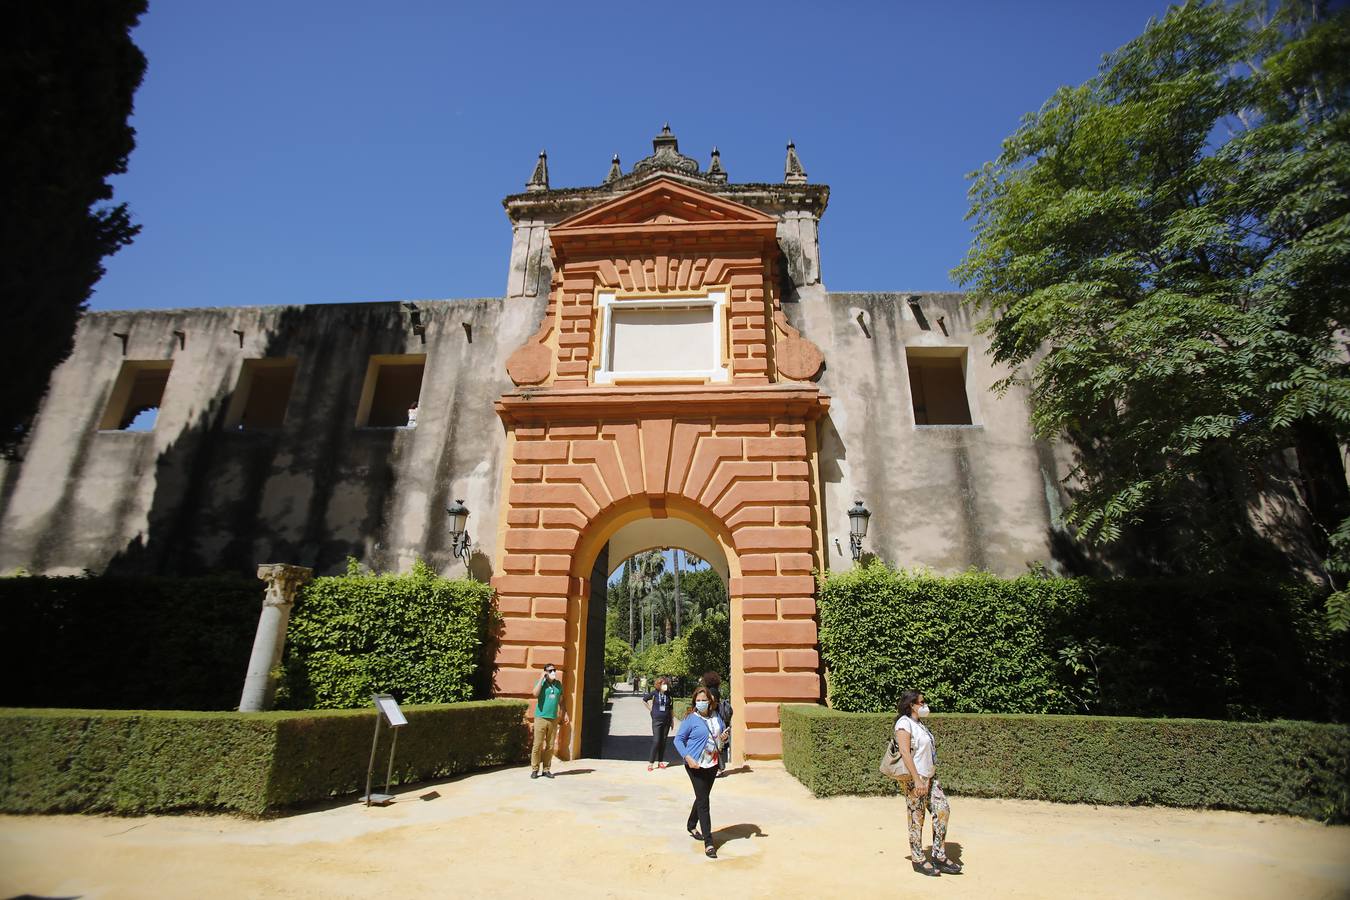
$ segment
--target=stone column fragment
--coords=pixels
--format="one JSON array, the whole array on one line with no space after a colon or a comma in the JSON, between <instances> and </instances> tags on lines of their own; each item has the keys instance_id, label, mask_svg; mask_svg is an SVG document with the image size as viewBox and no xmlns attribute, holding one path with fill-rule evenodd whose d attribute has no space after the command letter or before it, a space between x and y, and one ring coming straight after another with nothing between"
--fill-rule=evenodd
<instances>
[{"instance_id":1,"label":"stone column fragment","mask_svg":"<svg viewBox=\"0 0 1350 900\"><path fill-rule=\"evenodd\" d=\"M261 711L271 707L276 685L271 673L280 665L290 613L298 590L313 577L313 570L306 567L283 564L265 564L258 567L257 577L266 583L266 590L239 706L240 712Z\"/></svg>"}]
</instances>

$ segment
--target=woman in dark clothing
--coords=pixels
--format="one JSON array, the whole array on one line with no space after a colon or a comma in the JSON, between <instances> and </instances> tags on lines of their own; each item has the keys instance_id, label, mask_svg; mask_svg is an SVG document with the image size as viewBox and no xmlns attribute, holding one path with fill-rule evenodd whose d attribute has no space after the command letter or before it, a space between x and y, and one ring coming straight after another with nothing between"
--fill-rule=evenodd
<instances>
[{"instance_id":1,"label":"woman in dark clothing","mask_svg":"<svg viewBox=\"0 0 1350 900\"><path fill-rule=\"evenodd\" d=\"M670 695L668 679L663 676L656 681L654 690L647 693L643 698L651 713L653 740L647 769L651 772L656 765L663 769L667 767L665 756L666 744L673 718L672 699Z\"/></svg>"}]
</instances>

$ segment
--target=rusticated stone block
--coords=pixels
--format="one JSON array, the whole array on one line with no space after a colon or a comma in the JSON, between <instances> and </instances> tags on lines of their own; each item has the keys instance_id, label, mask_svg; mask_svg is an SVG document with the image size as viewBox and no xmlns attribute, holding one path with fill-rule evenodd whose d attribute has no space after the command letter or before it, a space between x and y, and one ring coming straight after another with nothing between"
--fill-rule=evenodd
<instances>
[{"instance_id":1,"label":"rusticated stone block","mask_svg":"<svg viewBox=\"0 0 1350 900\"><path fill-rule=\"evenodd\" d=\"M779 704L774 703L746 703L735 711L747 725L765 725L778 726L780 722Z\"/></svg>"},{"instance_id":2,"label":"rusticated stone block","mask_svg":"<svg viewBox=\"0 0 1350 900\"><path fill-rule=\"evenodd\" d=\"M781 728L751 728L746 731L743 742L743 750L747 757L754 758L776 758L782 755L782 741Z\"/></svg>"},{"instance_id":3,"label":"rusticated stone block","mask_svg":"<svg viewBox=\"0 0 1350 900\"><path fill-rule=\"evenodd\" d=\"M804 647L815 646L817 642L817 627L813 620L750 620L743 623L742 630L743 643L747 646L791 646Z\"/></svg>"},{"instance_id":4,"label":"rusticated stone block","mask_svg":"<svg viewBox=\"0 0 1350 900\"><path fill-rule=\"evenodd\" d=\"M820 660L818 651L814 649L785 649L780 652L781 665L785 669L793 669L814 670L818 669Z\"/></svg>"},{"instance_id":5,"label":"rusticated stone block","mask_svg":"<svg viewBox=\"0 0 1350 900\"><path fill-rule=\"evenodd\" d=\"M743 678L739 693L746 701L759 699L780 700L800 700L813 701L821 698L821 680L818 674L811 672L779 672L777 673L747 673Z\"/></svg>"},{"instance_id":6,"label":"rusticated stone block","mask_svg":"<svg viewBox=\"0 0 1350 900\"><path fill-rule=\"evenodd\" d=\"M772 650L747 650L742 653L745 671L762 670L777 671L778 665L777 652Z\"/></svg>"},{"instance_id":7,"label":"rusticated stone block","mask_svg":"<svg viewBox=\"0 0 1350 900\"><path fill-rule=\"evenodd\" d=\"M565 621L561 619L531 619L516 617L505 617L503 621L503 630L501 638L503 643L552 644L562 644L565 639Z\"/></svg>"}]
</instances>

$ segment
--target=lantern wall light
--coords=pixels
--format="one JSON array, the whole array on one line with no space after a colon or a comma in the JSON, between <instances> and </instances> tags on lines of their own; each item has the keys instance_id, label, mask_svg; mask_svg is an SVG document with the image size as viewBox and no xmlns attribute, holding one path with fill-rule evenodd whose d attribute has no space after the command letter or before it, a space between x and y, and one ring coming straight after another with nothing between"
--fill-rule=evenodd
<instances>
[{"instance_id":1,"label":"lantern wall light","mask_svg":"<svg viewBox=\"0 0 1350 900\"><path fill-rule=\"evenodd\" d=\"M467 519L470 513L461 499L457 499L446 510L450 520L451 546L452 554L463 561L467 569L469 564L471 539L467 529Z\"/></svg>"},{"instance_id":2,"label":"lantern wall light","mask_svg":"<svg viewBox=\"0 0 1350 900\"><path fill-rule=\"evenodd\" d=\"M850 523L850 542L853 561L860 561L862 553L863 539L867 535L868 524L871 514L864 504L861 498L856 498L853 505L848 511L848 515Z\"/></svg>"}]
</instances>

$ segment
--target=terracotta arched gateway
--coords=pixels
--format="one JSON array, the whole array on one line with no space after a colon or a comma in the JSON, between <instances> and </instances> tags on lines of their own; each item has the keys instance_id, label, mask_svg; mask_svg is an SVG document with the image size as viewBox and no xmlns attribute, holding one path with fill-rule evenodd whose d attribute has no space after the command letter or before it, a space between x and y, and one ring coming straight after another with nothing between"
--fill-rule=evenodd
<instances>
[{"instance_id":1,"label":"terracotta arched gateway","mask_svg":"<svg viewBox=\"0 0 1350 900\"><path fill-rule=\"evenodd\" d=\"M520 388L500 398L496 408L508 431L500 560L494 580L504 624L495 685L500 696L527 696L546 662L565 669L574 726L583 719L587 617L594 563L615 531L636 519L678 517L699 526L722 547L728 562L732 617L732 673L739 712L734 745L739 756L770 757L781 754L777 703L822 699L812 570L821 566L822 539L815 426L829 402L809 380L821 366L819 351L786 323L776 293L779 259L775 220L763 213L660 177L645 187L568 219L551 229L555 272L548 311L538 334L513 356L507 368ZM568 756L580 753L580 728L563 735Z\"/></svg>"}]
</instances>

